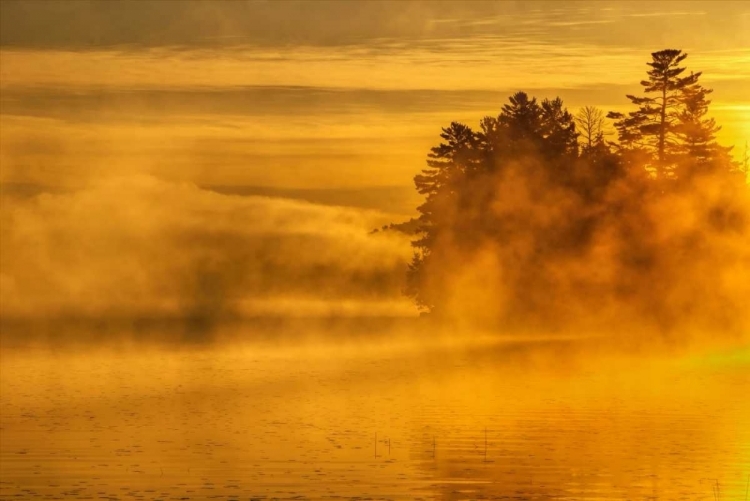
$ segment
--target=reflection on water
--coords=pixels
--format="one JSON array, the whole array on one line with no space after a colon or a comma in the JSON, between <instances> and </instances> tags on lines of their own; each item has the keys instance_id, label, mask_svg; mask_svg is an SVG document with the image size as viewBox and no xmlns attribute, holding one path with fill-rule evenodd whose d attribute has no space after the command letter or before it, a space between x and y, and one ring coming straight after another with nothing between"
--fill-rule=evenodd
<instances>
[{"instance_id":1,"label":"reflection on water","mask_svg":"<svg viewBox=\"0 0 750 501\"><path fill-rule=\"evenodd\" d=\"M293 350L270 346L237 345L176 351L161 349L86 352L13 349L3 351L1 386L0 496L4 499L250 499L281 498L467 499L486 498L550 499L744 499L750 464L750 361L745 351L728 356L562 363L569 350L566 343L537 344L533 347L499 343L470 347L436 343L429 349L411 349L408 345L310 346Z\"/></svg>"}]
</instances>

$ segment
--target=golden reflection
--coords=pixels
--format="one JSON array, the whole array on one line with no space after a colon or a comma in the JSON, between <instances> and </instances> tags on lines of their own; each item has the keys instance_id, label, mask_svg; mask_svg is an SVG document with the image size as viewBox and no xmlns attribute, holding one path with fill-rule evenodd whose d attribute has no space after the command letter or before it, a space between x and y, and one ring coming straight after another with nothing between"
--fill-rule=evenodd
<instances>
[{"instance_id":1,"label":"golden reflection","mask_svg":"<svg viewBox=\"0 0 750 501\"><path fill-rule=\"evenodd\" d=\"M401 341L385 339L362 342L348 350L330 340L282 346L235 344L230 348L134 351L3 353L2 392L3 478L7 495L25 485L27 494L40 498L72 490L79 495L152 495L180 491L191 497L220 496L363 496L386 497L420 496L454 499L515 495L525 497L673 497L711 495L705 478L716 478L728 499L744 494L744 472L750 464L750 407L738 395L747 390L747 354L687 355L665 358L603 355L597 363L574 355L582 347L555 340L537 344L451 342L423 343L415 351Z\"/></svg>"}]
</instances>

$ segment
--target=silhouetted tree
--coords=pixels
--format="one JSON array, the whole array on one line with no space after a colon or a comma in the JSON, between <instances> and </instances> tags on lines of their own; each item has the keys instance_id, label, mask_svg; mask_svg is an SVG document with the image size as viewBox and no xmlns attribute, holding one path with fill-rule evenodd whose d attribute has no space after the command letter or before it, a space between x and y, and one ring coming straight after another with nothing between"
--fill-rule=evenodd
<instances>
[{"instance_id":1,"label":"silhouetted tree","mask_svg":"<svg viewBox=\"0 0 750 501\"><path fill-rule=\"evenodd\" d=\"M579 110L575 117L575 121L583 142L583 151L593 150L594 146L604 141L604 131L606 122L604 112L595 106L585 106Z\"/></svg>"},{"instance_id":2,"label":"silhouetted tree","mask_svg":"<svg viewBox=\"0 0 750 501\"><path fill-rule=\"evenodd\" d=\"M722 128L715 124L714 118L707 118L708 108L711 102L707 97L713 91L696 83L686 87L682 90L681 109L678 116L679 121L674 129L679 140L675 150L683 157L684 172L680 174L684 177L689 177L695 173L723 166L728 171L732 164L730 156L731 147L722 147L717 143L715 134Z\"/></svg>"},{"instance_id":3,"label":"silhouetted tree","mask_svg":"<svg viewBox=\"0 0 750 501\"><path fill-rule=\"evenodd\" d=\"M440 136L443 140L438 146L432 148L428 156L427 168L413 178L418 192L425 197L424 203L418 207L420 238L412 243L416 251L409 269L406 293L415 298L420 305L428 309L434 306L433 301L427 300L428 294L417 286L421 281L424 269L437 240L441 233L445 233L456 225L461 199L467 193L464 189L466 178L478 170L481 158L478 146L478 138L471 128L458 122L453 122L447 127L442 129Z\"/></svg>"},{"instance_id":4,"label":"silhouetted tree","mask_svg":"<svg viewBox=\"0 0 750 501\"><path fill-rule=\"evenodd\" d=\"M635 111L627 114L612 112L607 116L616 120L615 124L621 143L629 147L644 149L652 154L655 160L654 173L657 178L672 177L674 153L677 142L676 136L685 90L697 83L701 73L692 73L687 76L680 76L685 72L685 68L679 66L688 56L680 50L669 49L652 53L652 61L647 64L653 68L647 72L648 80L641 81L646 96L640 97L627 94L628 99L639 108ZM653 98L648 94L656 94Z\"/></svg>"},{"instance_id":5,"label":"silhouetted tree","mask_svg":"<svg viewBox=\"0 0 750 501\"><path fill-rule=\"evenodd\" d=\"M535 149L541 136L542 122L542 109L535 98L531 98L524 92L518 92L509 97L509 103L504 105L498 118L498 123L503 129L504 133L502 137L508 141L500 147L505 147L506 152L513 152L521 150L530 150Z\"/></svg>"},{"instance_id":6,"label":"silhouetted tree","mask_svg":"<svg viewBox=\"0 0 750 501\"><path fill-rule=\"evenodd\" d=\"M407 291L423 308L432 309L439 303L440 286L436 284L434 269L439 269L447 258L442 251L448 248L466 253L488 241L503 241L512 227L519 225L518 216L511 214L498 215L493 207L500 195L497 188L507 168L521 163L531 176L540 176L562 186L570 186L578 158L578 143L574 117L565 108L561 99L538 101L522 91L512 95L497 117L485 117L480 124L480 132L473 132L468 126L454 122L441 131L442 143L431 149L427 162L428 168L414 178L419 193L425 196L425 202L418 207L421 232L420 238L414 241L415 254L409 269ZM590 179L591 186L601 183L601 179L594 180ZM427 269L433 269L432 275L428 277Z\"/></svg>"},{"instance_id":7,"label":"silhouetted tree","mask_svg":"<svg viewBox=\"0 0 750 501\"><path fill-rule=\"evenodd\" d=\"M562 101L559 97L553 100L545 99L542 103L541 123L542 129L542 136L544 140L543 147L543 151L546 155L554 158L563 156L569 159L578 155L578 151L577 132L574 117L563 105Z\"/></svg>"},{"instance_id":8,"label":"silhouetted tree","mask_svg":"<svg viewBox=\"0 0 750 501\"><path fill-rule=\"evenodd\" d=\"M498 117L485 117L480 123L481 132L476 135L486 163L488 158L493 158L489 163L497 166L498 161L520 155L543 155L549 158L575 157L578 151L577 136L574 117L564 108L562 100L558 98L551 100L545 99L540 105L536 98L531 98L524 92L518 92L509 97L509 102L503 106Z\"/></svg>"},{"instance_id":9,"label":"silhouetted tree","mask_svg":"<svg viewBox=\"0 0 750 501\"><path fill-rule=\"evenodd\" d=\"M425 201L418 209L426 240L431 239L441 223L448 217L448 213L457 203L461 185L467 174L478 169L480 158L478 148L478 139L469 126L456 122L452 122L449 127L442 129L441 138L445 141L431 150L427 162L428 168L423 170L414 180L418 192L425 197Z\"/></svg>"}]
</instances>

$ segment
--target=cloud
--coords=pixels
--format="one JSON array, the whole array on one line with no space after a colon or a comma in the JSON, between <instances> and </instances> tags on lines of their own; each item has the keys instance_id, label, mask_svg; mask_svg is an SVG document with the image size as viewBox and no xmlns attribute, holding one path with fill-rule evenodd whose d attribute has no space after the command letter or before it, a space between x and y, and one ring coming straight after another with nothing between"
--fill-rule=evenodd
<instances>
[{"instance_id":1,"label":"cloud","mask_svg":"<svg viewBox=\"0 0 750 501\"><path fill-rule=\"evenodd\" d=\"M637 78L642 70L645 48L602 45L586 40L571 40L561 43L530 37L513 38L500 34L490 34L466 38L456 37L414 41L382 40L370 44L335 47L287 46L268 48L241 46L221 50L208 48L181 50L165 47L136 50L100 50L80 52L56 50L26 50L3 48L0 52L3 62L0 73L3 89L44 87L89 90L105 89L204 90L253 86L280 87L318 87L327 89L490 90L525 87L532 81L534 87L570 88L598 84L617 84ZM747 63L750 53L744 46L724 47L720 50L692 50L693 42L684 39L672 41L673 45L687 48L691 55L691 63L702 70L715 81L748 79ZM649 47L660 47L662 42Z\"/></svg>"},{"instance_id":2,"label":"cloud","mask_svg":"<svg viewBox=\"0 0 750 501\"><path fill-rule=\"evenodd\" d=\"M558 42L582 37L581 28L589 27L582 34L603 44L647 46L688 34L697 44L720 43L729 39L740 40L744 5L740 2L703 2L697 12L682 3L658 1L648 3L617 1L564 4L552 1L516 2L384 2L289 1L285 2L199 1L163 2L143 0L136 3L114 0L105 3L70 0L66 2L20 1L0 2L0 45L12 47L82 50L98 47L225 47L243 43L259 46L307 45L329 47L371 43L385 38L411 40L430 38L465 38L478 35L503 33L514 38L526 37ZM663 23L666 16L677 18L680 22ZM580 23L583 18L595 25L587 26ZM596 23L608 23L597 28Z\"/></svg>"}]
</instances>

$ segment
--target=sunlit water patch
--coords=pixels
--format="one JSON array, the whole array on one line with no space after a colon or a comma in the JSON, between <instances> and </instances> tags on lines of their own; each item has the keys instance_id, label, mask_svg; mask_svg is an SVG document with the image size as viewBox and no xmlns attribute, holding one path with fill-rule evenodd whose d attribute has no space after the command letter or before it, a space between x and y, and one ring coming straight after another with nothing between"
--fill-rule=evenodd
<instances>
[{"instance_id":1,"label":"sunlit water patch","mask_svg":"<svg viewBox=\"0 0 750 501\"><path fill-rule=\"evenodd\" d=\"M745 499L750 468L750 363L746 352L688 358L562 362L569 352L567 342L530 347L511 343L479 344L471 348L435 343L430 349L414 349L414 345L363 345L336 348L324 344L292 349L268 346L236 345L173 351L167 349L77 352L21 349L3 351L1 385L0 498L7 499L479 499Z\"/></svg>"}]
</instances>

